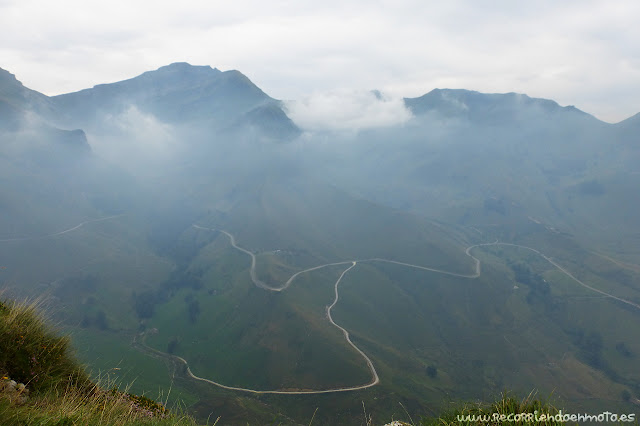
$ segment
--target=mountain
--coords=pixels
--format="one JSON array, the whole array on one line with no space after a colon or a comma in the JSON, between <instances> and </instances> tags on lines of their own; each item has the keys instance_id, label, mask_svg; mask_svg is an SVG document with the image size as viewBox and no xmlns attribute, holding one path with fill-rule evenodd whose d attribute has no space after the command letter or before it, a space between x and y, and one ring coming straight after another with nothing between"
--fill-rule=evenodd
<instances>
[{"instance_id":1,"label":"mountain","mask_svg":"<svg viewBox=\"0 0 640 426\"><path fill-rule=\"evenodd\" d=\"M614 125L618 137L622 139L626 143L631 146L637 147L640 143L640 137L638 136L640 132L640 113L626 119Z\"/></svg>"},{"instance_id":2,"label":"mountain","mask_svg":"<svg viewBox=\"0 0 640 426\"><path fill-rule=\"evenodd\" d=\"M638 113L616 124L617 127L626 128L632 128L640 126L640 113Z\"/></svg>"},{"instance_id":3,"label":"mountain","mask_svg":"<svg viewBox=\"0 0 640 426\"><path fill-rule=\"evenodd\" d=\"M237 132L262 135L261 137L274 141L289 141L294 139L301 134L301 130L297 126L287 115L280 105L275 103L270 103L256 107L240 116L233 125L226 129L229 132Z\"/></svg>"},{"instance_id":4,"label":"mountain","mask_svg":"<svg viewBox=\"0 0 640 426\"><path fill-rule=\"evenodd\" d=\"M51 118L56 115L55 107L47 96L40 93L24 87L21 82L17 80L15 76L4 69L0 68L0 126L13 129L17 128L24 114L28 113L35 114L42 117Z\"/></svg>"},{"instance_id":5,"label":"mountain","mask_svg":"<svg viewBox=\"0 0 640 426\"><path fill-rule=\"evenodd\" d=\"M71 221L100 210L108 205L107 211L117 210L117 200L121 195L112 195L109 187L113 182L127 180L123 173L94 155L85 131L78 128L69 128L60 122L63 114L50 97L25 87L8 71L0 69L0 182L0 198L3 211L0 220L0 234L8 239L32 236L56 230L65 216ZM101 209L95 206L102 203Z\"/></svg>"},{"instance_id":6,"label":"mountain","mask_svg":"<svg viewBox=\"0 0 640 426\"><path fill-rule=\"evenodd\" d=\"M175 63L121 82L98 85L93 88L53 97L52 101L66 116L69 123L87 124L105 114L119 114L134 106L143 112L151 114L161 121L172 124L205 124L217 129L227 127L246 116L262 116L265 120L258 120L253 123L260 128L279 128L278 134L288 137L297 134L297 127L290 121L285 120L286 114L282 111L280 102L267 95L238 70L223 71L207 66L195 66L185 63ZM264 111L272 111L271 117L264 117ZM277 125L269 122L272 117L276 120Z\"/></svg>"},{"instance_id":7,"label":"mountain","mask_svg":"<svg viewBox=\"0 0 640 426\"><path fill-rule=\"evenodd\" d=\"M436 89L420 97L405 99L405 104L414 114L412 119L401 125L364 131L341 146L340 156L333 155L319 144L312 156L325 161L317 173L327 176L336 185L380 203L447 221L467 225L490 223L503 225L528 222L530 217L577 236L592 244L614 246L623 241L625 247L634 248L637 235L640 223L633 211L640 207L632 193L640 184L637 164L640 158L639 131L635 117L613 126L573 107L561 107L556 102L513 93L487 94L465 90ZM587 189L598 187L597 192Z\"/></svg>"},{"instance_id":8,"label":"mountain","mask_svg":"<svg viewBox=\"0 0 640 426\"><path fill-rule=\"evenodd\" d=\"M448 118L463 118L478 124L502 124L510 122L537 119L565 119L569 117L575 117L596 119L572 106L562 107L552 100L533 98L523 94L514 93L500 94L487 94L474 91L459 89L435 89L419 98L404 98L405 104L416 116L432 113Z\"/></svg>"},{"instance_id":9,"label":"mountain","mask_svg":"<svg viewBox=\"0 0 640 426\"><path fill-rule=\"evenodd\" d=\"M5 139L17 137L23 139L20 143L24 145L43 145L34 141L48 141L55 146L74 148L79 152L87 152L90 148L87 142L86 136L83 131L78 129L70 131L60 129L53 126L51 121L59 117L59 113L51 99L45 95L27 88L12 74L0 68L0 131L11 132L4 135ZM15 132L22 132L16 136Z\"/></svg>"}]
</instances>

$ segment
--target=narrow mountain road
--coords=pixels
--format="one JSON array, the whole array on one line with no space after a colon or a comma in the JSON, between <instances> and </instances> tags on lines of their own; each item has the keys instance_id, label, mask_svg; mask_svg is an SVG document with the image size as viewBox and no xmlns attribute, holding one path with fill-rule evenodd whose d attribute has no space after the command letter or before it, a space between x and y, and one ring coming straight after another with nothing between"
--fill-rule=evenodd
<instances>
[{"instance_id":1,"label":"narrow mountain road","mask_svg":"<svg viewBox=\"0 0 640 426\"><path fill-rule=\"evenodd\" d=\"M125 216L125 214L122 214L90 220L83 222L71 228L55 233L42 236L30 237L15 238L5 239L0 239L0 242L25 241L43 239L62 235L74 231L82 227L87 224L97 222L108 220L120 217Z\"/></svg>"},{"instance_id":2,"label":"narrow mountain road","mask_svg":"<svg viewBox=\"0 0 640 426\"><path fill-rule=\"evenodd\" d=\"M325 264L300 271L292 275L285 283L282 287L272 287L268 285L261 280L257 278L255 267L256 267L256 258L253 253L237 245L235 238L233 235L223 230L202 227L194 224L193 227L203 230L214 231L219 231L225 234L229 239L232 246L238 250L243 252L249 255L251 259L250 276L253 283L260 288L271 291L280 292L288 288L297 276L304 273L330 266L340 265L352 263L352 261L348 261Z\"/></svg>"},{"instance_id":3,"label":"narrow mountain road","mask_svg":"<svg viewBox=\"0 0 640 426\"><path fill-rule=\"evenodd\" d=\"M380 379L373 363L366 353L359 348L352 342L348 331L334 321L331 312L339 300L339 285L344 276L360 262L383 262L462 278L475 279L481 275L481 261L471 254L471 250L477 247L499 245L522 248L536 253L580 285L594 292L640 309L640 304L610 294L589 285L577 278L552 259L541 252L530 247L511 243L494 242L473 245L466 248L465 254L473 259L475 264L475 272L471 274L464 274L387 259L375 258L337 262L320 265L300 271L294 274L280 287L271 287L258 278L256 272L256 257L254 253L237 245L235 238L231 233L223 230L218 230L226 235L234 248L251 256L250 277L253 283L258 287L269 291L280 292L286 290L299 275L326 267L352 264L341 273L334 285L335 298L331 304L326 307L327 318L332 325L341 330L348 344L362 356L366 363L372 377L371 381L363 385L323 390L301 390L297 391L273 390L258 390L228 386L193 374L187 362L184 358L159 351L146 345L144 341L144 333L141 342L136 341L138 336L134 337L132 345L155 355L179 361L185 365L187 374L192 379L206 382L225 389L245 392L265 394L314 394L331 393L362 390L380 384ZM86 221L68 229L55 233L37 237L31 237L0 239L0 242L29 241L59 236L77 230L87 224L103 221L125 216L125 213ZM193 228L209 231L215 231L218 229L202 227L193 223Z\"/></svg>"},{"instance_id":4,"label":"narrow mountain road","mask_svg":"<svg viewBox=\"0 0 640 426\"><path fill-rule=\"evenodd\" d=\"M229 386L204 378L195 375L191 370L186 360L179 356L162 352L148 346L144 343L145 333L135 337L132 344L137 347L158 356L176 360L184 364L186 368L186 374L192 379L209 383L224 389L259 394L280 394L287 395L318 394L342 392L361 390L377 385L380 381L379 377L373 363L367 355L351 341L348 331L333 321L331 314L331 310L337 303L339 299L338 285L346 273L351 269L356 266L357 262L351 260L351 265L343 271L334 286L335 298L332 304L327 307L327 316L332 325L333 325L342 331L347 341L365 360L372 376L371 382L363 385L322 390L259 390ZM141 342L136 338L142 336ZM281 289L277 289L276 291L281 291ZM322 265L323 267L330 265ZM311 269L318 269L317 267Z\"/></svg>"},{"instance_id":5,"label":"narrow mountain road","mask_svg":"<svg viewBox=\"0 0 640 426\"><path fill-rule=\"evenodd\" d=\"M376 370L370 358L359 348L351 341L349 333L346 329L335 323L331 315L331 310L339 302L339 296L338 287L340 282L346 273L357 265L357 261L353 261L351 266L342 272L342 273L334 285L335 299L331 305L327 307L327 316L330 322L336 327L342 331L346 340L365 360L372 376L372 381L365 385L349 388L344 388L341 390L356 390L363 389L377 385L380 381Z\"/></svg>"},{"instance_id":6,"label":"narrow mountain road","mask_svg":"<svg viewBox=\"0 0 640 426\"><path fill-rule=\"evenodd\" d=\"M251 259L250 276L253 283L257 286L266 290L280 292L288 288L297 277L302 274L330 266L351 264L353 262L382 262L396 264L408 267L449 275L464 278L468 278L473 279L479 277L481 272L480 261L470 254L470 250L476 247L497 244L497 241L493 243L486 243L474 245L467 248L465 253L475 261L475 274L463 274L432 268L381 258L375 258L343 261L339 262L325 264L306 269L293 274L281 287L272 287L257 278L255 267L256 265L256 256L250 251L237 245L233 235L223 230L203 227L195 224L192 226L198 229L210 231L218 231L226 235L229 239L232 246L238 250L243 252L249 255Z\"/></svg>"},{"instance_id":7,"label":"narrow mountain road","mask_svg":"<svg viewBox=\"0 0 640 426\"><path fill-rule=\"evenodd\" d=\"M396 264L412 268L429 271L452 276L464 278L474 279L479 277L481 273L481 262L469 252L476 247L499 244L497 240L492 243L484 243L470 246L465 250L465 254L473 259L475 263L475 270L474 274L463 274L432 268L386 259L380 258L375 258L362 260L359 262L382 262Z\"/></svg>"},{"instance_id":8,"label":"narrow mountain road","mask_svg":"<svg viewBox=\"0 0 640 426\"><path fill-rule=\"evenodd\" d=\"M219 231L225 234L234 248L247 254L251 257L250 277L254 285L269 291L281 292L288 288L299 275L330 266L352 264L341 273L334 285L335 298L331 305L326 307L327 317L332 325L341 330L348 344L354 348L364 359L370 371L372 378L370 382L362 385L356 386L322 390L259 390L229 386L204 378L194 375L185 359L181 357L164 353L149 347L142 342L136 344L158 355L178 360L185 365L187 374L192 379L206 382L225 389L260 394L281 394L292 395L332 393L361 390L380 384L380 379L374 365L369 356L352 342L348 331L334 321L330 311L339 302L339 284L345 275L360 262L381 262L395 264L408 267L468 279L477 279L481 274L481 261L471 254L471 250L477 247L500 245L519 247L533 251L541 256L565 274L581 285L593 291L631 305L640 309L640 305L627 300L609 294L585 284L551 259L540 252L532 248L515 244L496 242L478 244L470 246L465 249L465 254L473 259L475 264L475 272L471 274L465 274L380 258L375 258L329 263L306 269L293 274L281 287L271 287L258 278L255 271L256 257L251 251L237 245L235 237L227 231L192 224L194 228L210 231Z\"/></svg>"},{"instance_id":9,"label":"narrow mountain road","mask_svg":"<svg viewBox=\"0 0 640 426\"><path fill-rule=\"evenodd\" d=\"M573 275L557 263L551 258L545 255L539 251L535 249L529 247L516 244L508 243L497 243L493 243L495 244L517 247L529 250L539 255L566 275L582 286L590 290L610 298L617 300L621 302L632 306L636 308L640 309L640 305L625 299L615 296L593 287L585 283Z\"/></svg>"}]
</instances>

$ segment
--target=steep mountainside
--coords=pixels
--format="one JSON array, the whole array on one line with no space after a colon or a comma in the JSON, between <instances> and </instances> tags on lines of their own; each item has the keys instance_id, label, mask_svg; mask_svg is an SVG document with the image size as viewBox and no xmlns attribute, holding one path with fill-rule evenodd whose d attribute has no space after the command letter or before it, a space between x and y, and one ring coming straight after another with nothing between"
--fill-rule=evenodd
<instances>
[{"instance_id":1,"label":"steep mountainside","mask_svg":"<svg viewBox=\"0 0 640 426\"><path fill-rule=\"evenodd\" d=\"M281 132L297 135L297 127L289 120L287 121L278 101L268 96L239 71L233 70L224 72L208 66L195 66L185 63L175 63L121 82L98 85L92 88L73 93L56 96L52 98L54 105L66 114L66 121L75 125L91 125L93 121L105 115L117 115L134 106L143 112L151 114L163 122L173 124L197 123L219 129L231 126L246 114L250 116L263 115L262 111L267 107L272 110ZM263 126L269 130L275 127L269 120L252 122L261 130Z\"/></svg>"},{"instance_id":2,"label":"steep mountainside","mask_svg":"<svg viewBox=\"0 0 640 426\"><path fill-rule=\"evenodd\" d=\"M415 116L405 125L364 131L341 147L340 156L332 158L330 153L320 148L312 155L326 161L318 172L329 176L334 183L378 202L466 225L485 224L507 225L526 222L533 219L583 238L591 244L612 247L622 240L627 247L634 245L640 223L634 213L639 207L633 188L640 187L638 129L636 117L615 125L604 123L573 107L560 107L556 102L515 94L485 94L464 90L437 89L421 97L404 100Z\"/></svg>"},{"instance_id":3,"label":"steep mountainside","mask_svg":"<svg viewBox=\"0 0 640 426\"><path fill-rule=\"evenodd\" d=\"M6 127L15 129L23 117L21 116L27 113L49 118L54 118L57 114L55 107L50 98L40 93L24 87L21 82L17 80L15 76L4 69L0 68L0 128Z\"/></svg>"}]
</instances>

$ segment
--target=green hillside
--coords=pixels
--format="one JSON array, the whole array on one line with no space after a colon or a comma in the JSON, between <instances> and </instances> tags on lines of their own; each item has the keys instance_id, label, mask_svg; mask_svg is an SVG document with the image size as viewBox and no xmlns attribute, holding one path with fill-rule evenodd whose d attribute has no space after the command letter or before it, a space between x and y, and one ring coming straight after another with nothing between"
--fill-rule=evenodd
<instances>
[{"instance_id":1,"label":"green hillside","mask_svg":"<svg viewBox=\"0 0 640 426\"><path fill-rule=\"evenodd\" d=\"M318 406L318 419L335 422L336 416L358 416L362 399L376 416L393 416L400 400L412 414L424 412L446 400L489 399L507 387L523 394L534 388L557 396L567 408L594 409L607 405L630 409L623 396L637 393L638 382L634 375L633 355L621 355L620 347L632 354L638 353L634 338L638 314L633 308L584 288L533 251L502 245L474 248L472 254L482 261L482 275L475 280L381 262L361 262L344 277L333 319L349 331L355 344L371 357L382 381L378 386L352 395L330 396L263 395L257 397L301 420ZM190 227L176 240L175 252L193 254L180 272L145 323L149 346L184 357L195 375L229 386L260 390L318 390L365 384L369 378L365 362L326 319L324 309L332 300L334 282L346 266L336 265L300 275L284 292L274 293L255 287L249 278L250 256L233 247L224 233ZM273 287L279 287L296 271L330 262L368 258L403 253L411 263L469 275L474 261L464 254L465 246L505 236L488 227L479 242L478 232L451 227L445 230L419 218L347 197L339 192L311 186L303 191L299 182L288 186L269 181L262 186L260 203L236 200L229 211L199 220L200 226L216 228L216 222L235 233L237 245L256 253L258 278ZM603 259L595 266L592 255L571 239L534 224L517 230L517 243L537 246L585 281L628 300L639 300L636 290L615 285L606 278L620 268ZM360 203L367 218L361 232L358 226L340 228L341 205L351 214ZM522 265L536 281L529 285L518 281L513 265ZM376 229L375 220L385 223L384 234L366 233L366 229ZM612 335L603 337L612 323L625 325ZM205 397L199 404L214 406L214 397ZM316 226L296 224L301 216ZM415 244L405 228L415 229ZM420 249L406 249L421 241ZM331 212L324 211L322 205L332 205ZM213 395L230 391L212 389ZM303 197L312 195L317 205ZM441 255L446 246L452 255Z\"/></svg>"},{"instance_id":2,"label":"green hillside","mask_svg":"<svg viewBox=\"0 0 640 426\"><path fill-rule=\"evenodd\" d=\"M47 424L66 425L97 425L101 424L124 425L162 424L167 425L196 425L190 417L173 414L162 405L146 397L118 391L114 388L109 389L113 384L103 381L101 385L92 382L82 366L77 362L70 350L69 338L58 336L41 316L38 304L18 304L7 300L0 302L0 422L4 425L43 425Z\"/></svg>"},{"instance_id":3,"label":"green hillside","mask_svg":"<svg viewBox=\"0 0 640 426\"><path fill-rule=\"evenodd\" d=\"M257 196L225 200L228 209L198 218L198 226L231 231L239 246L256 254L256 278L277 289L298 271L332 262L359 261L340 283L340 300L332 312L335 321L350 332L352 341L370 357L381 379L378 385L365 390L321 395L268 395L223 389L188 377L184 365L170 356L184 357L194 375L229 386L258 390L327 390L368 384L372 378L365 361L326 318L326 308L334 299L334 283L348 265L334 265L301 274L281 293L257 288L250 279L251 256L231 246L229 237L220 231L197 228L184 221L160 238L152 224L130 215L87 224L65 235L2 245L6 263L51 259L51 269L19 267L13 279L25 283L51 282L47 290L64 309L54 309L73 337L81 358L100 373L132 385L132 391L167 395L170 401L183 401L202 422L212 415L231 420L279 418L284 424L306 421L316 412L317 422L356 421L362 416L362 401L376 419L401 418L400 401L412 416L441 411L449 400L491 399L505 388L524 395L535 388L544 395L555 394L563 408L632 410L640 381L635 368L638 310L585 288L533 251L508 245L476 247L470 253L481 261L481 276L473 279L367 259L382 258L472 276L474 261L464 253L467 246L497 239L539 249L586 283L636 303L640 297L632 285L639 272L584 249L574 239L532 222L499 232L493 227L470 229L435 224L425 219L354 198L331 187L274 180L263 184ZM160 356L131 343L136 338L158 352ZM109 257L99 254L108 247Z\"/></svg>"}]
</instances>

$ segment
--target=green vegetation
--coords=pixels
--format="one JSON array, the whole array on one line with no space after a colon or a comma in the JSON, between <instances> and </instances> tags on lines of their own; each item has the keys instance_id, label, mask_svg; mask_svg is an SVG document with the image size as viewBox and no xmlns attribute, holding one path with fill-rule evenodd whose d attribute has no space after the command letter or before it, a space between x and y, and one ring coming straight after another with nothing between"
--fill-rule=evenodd
<instances>
[{"instance_id":1,"label":"green vegetation","mask_svg":"<svg viewBox=\"0 0 640 426\"><path fill-rule=\"evenodd\" d=\"M417 425L422 426L452 426L501 425L537 425L541 426L562 425L567 424L558 416L559 410L549 403L536 398L531 394L521 400L504 392L501 398L490 404L480 403L463 405L459 408L450 410L436 418L423 418Z\"/></svg>"},{"instance_id":2,"label":"green vegetation","mask_svg":"<svg viewBox=\"0 0 640 426\"><path fill-rule=\"evenodd\" d=\"M336 322L348 329L354 342L370 356L382 380L377 387L352 394L316 396L250 396L304 423L318 407L316 422L325 423L357 419L362 400L377 419L392 418L400 401L413 416L435 408L454 394L456 401L481 399L507 388L522 393L534 387L545 393L556 391L564 407L577 410L629 409L638 392L633 355L640 350L633 337L639 333L631 325L612 329L608 324L636 324L635 313L577 284L538 254L513 246L490 246L475 248L472 253L482 261L482 275L474 280L376 262L361 262L342 279L339 302L332 313ZM190 254L189 243L198 249L181 271L185 283L197 275L202 286L176 285L147 321L147 344L162 352L171 352L186 359L195 375L229 385L257 389L322 389L363 384L370 378L363 361L326 320L325 307L333 298L333 285L344 267L333 266L303 274L285 291L275 294L256 288L249 279L250 256L233 248L223 233L187 228L174 244ZM237 237L237 244L256 253L258 278L277 287L298 270L331 261L389 255L382 246L397 245L393 258L439 268L467 273L473 263L464 253L465 245L495 239L492 228L482 228L482 239L460 228L446 226L449 237L430 229L433 241L459 255L444 257L426 245L412 250L395 241L394 231L381 225L368 236L369 247L362 246L358 228L339 230L351 237L347 238L305 228L290 211L319 223L331 220L320 204L306 210L274 183L266 183L259 203L238 207L223 225L202 218L198 223L206 227L229 229ZM498 235L502 241L524 236L520 243L538 248L568 269L590 283L604 272L578 263L582 253L571 238L525 227L508 236ZM259 222L262 232L234 231L234 227ZM193 322L189 313L189 300L198 300L200 313ZM199 406L215 409L216 401L201 393ZM381 223L387 214L370 206L368 216L377 215ZM209 386L216 399L225 392ZM325 222L318 229L333 228Z\"/></svg>"},{"instance_id":3,"label":"green vegetation","mask_svg":"<svg viewBox=\"0 0 640 426\"><path fill-rule=\"evenodd\" d=\"M37 304L17 304L3 301L0 305L0 345L0 368L3 373L8 373L16 381L27 384L33 392L37 392L50 389L55 386L60 385L66 387L70 386L85 389L91 385L89 378L80 365L68 356L69 346L69 339L56 336L47 329L37 312Z\"/></svg>"},{"instance_id":4,"label":"green vegetation","mask_svg":"<svg viewBox=\"0 0 640 426\"><path fill-rule=\"evenodd\" d=\"M333 284L344 268L336 265L300 275L286 292L271 293L255 287L249 279L250 256L233 248L223 233L192 228L191 223L232 231L238 244L256 253L258 278L277 287L297 271L328 262L382 257L463 273L472 273L474 264L464 253L465 246L497 239L537 248L582 280L619 297L637 301L640 293L635 287L639 274L625 257L619 263L585 250L573 239L527 220L510 228L477 225L475 230L441 223L436 226L424 219L353 198L337 190L268 180L255 197L241 198L225 215L219 211L170 227L171 235L160 235L167 227L145 223L145 218L131 214L111 221L97 222L56 238L0 244L6 275L20 284L24 295L43 289L55 300L53 314L71 335L81 360L118 383L132 383L131 392L167 396L169 402L186 401L189 412L202 422L210 417L259 424L276 417L285 424L308 421L318 407L315 423L354 422L361 418L361 401L378 420L399 417L398 402L402 402L412 416L438 409L453 394L457 401L483 399L506 388L522 393L534 387L545 393L556 390L566 408L589 410L630 408L640 393L636 354L640 354L640 331L636 312L580 286L539 255L518 247L490 246L475 248L472 253L482 261L482 277L472 280L375 262L361 262L343 278L333 318L350 332L354 342L370 356L382 380L379 386L360 392L312 396L250 395L191 381L180 368L162 357L154 358L130 346L134 333L145 332L147 344L160 351L184 357L195 375L230 385L256 389L325 389L362 384L371 380L364 361L327 320L325 308L333 299ZM147 239L154 232L163 238Z\"/></svg>"},{"instance_id":5,"label":"green vegetation","mask_svg":"<svg viewBox=\"0 0 640 426\"><path fill-rule=\"evenodd\" d=\"M0 418L3 425L141 425L148 424L171 425L196 425L190 417L169 412L164 406L146 397L107 388L91 381L84 369L70 353L68 337L60 337L48 326L42 317L37 303L31 304L0 301Z\"/></svg>"},{"instance_id":6,"label":"green vegetation","mask_svg":"<svg viewBox=\"0 0 640 426\"><path fill-rule=\"evenodd\" d=\"M154 255L144 239L146 229L140 218L127 216L114 221L99 222L57 239L0 246L9 266L23 271L14 278L29 290L46 281L60 312L52 311L70 334L82 360L118 383L132 383L132 392L169 395L168 401L183 400L197 420L222 417L224 421L260 424L276 418L285 424L308 422L317 407L315 423L358 422L362 400L377 420L398 418L400 401L412 416L440 410L444 401L455 395L456 401L483 399L506 388L522 393L534 387L545 393L556 390L565 408L586 410L630 408L640 393L636 354L640 353L637 312L583 288L537 254L521 248L505 246L477 247L472 253L482 261L482 276L473 280L375 262L361 262L343 278L333 317L371 358L382 380L379 386L360 392L311 396L253 395L229 391L188 379L179 366L131 348L132 335L144 330L147 344L160 351L184 357L195 375L226 384L256 389L323 389L367 383L371 377L362 358L346 343L340 331L328 324L325 307L333 300L333 284L345 267L333 266L301 274L287 291L274 294L255 287L249 279L250 256L233 248L225 234L188 227L163 240ZM196 222L204 226L227 229L236 235L238 244L257 254L257 276L271 285L279 285L296 271L332 261L379 256L465 273L472 272L473 263L463 252L473 242L511 241L539 249L581 279L608 292L633 300L640 294L633 286L639 272L582 249L570 237L541 229L540 225L517 226L512 230L478 226L478 231L446 225L436 228L418 218L352 200L331 191L311 207L305 207L279 183L265 183L259 202L237 205L226 219L218 212ZM322 205L332 206L333 215L345 218L353 208L370 223L351 229L338 223ZM272 231L238 231L244 222ZM41 262L47 267L28 269L27 260ZM302 214L319 227L309 227L297 218ZM113 251L107 258L99 254L95 246ZM347 213L340 211L333 199L339 199ZM405 225L384 226L400 219Z\"/></svg>"}]
</instances>

